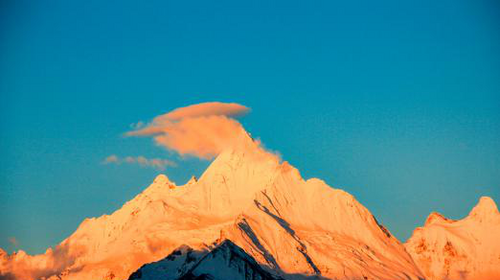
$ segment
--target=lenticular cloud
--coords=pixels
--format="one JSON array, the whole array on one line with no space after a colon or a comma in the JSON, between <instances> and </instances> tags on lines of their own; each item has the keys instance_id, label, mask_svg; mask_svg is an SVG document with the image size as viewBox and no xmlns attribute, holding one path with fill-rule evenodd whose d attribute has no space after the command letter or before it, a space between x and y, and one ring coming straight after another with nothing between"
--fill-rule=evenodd
<instances>
[{"instance_id":1,"label":"lenticular cloud","mask_svg":"<svg viewBox=\"0 0 500 280\"><path fill-rule=\"evenodd\" d=\"M204 159L211 159L218 155L223 149L233 144L237 138L244 130L242 126L234 117L242 116L249 112L249 108L239 104L235 103L207 102L179 108L165 114L155 117L152 122L141 128L127 133L128 136L151 136L157 144L162 146L170 150L174 150L183 156L189 155L198 157Z\"/></svg>"}]
</instances>

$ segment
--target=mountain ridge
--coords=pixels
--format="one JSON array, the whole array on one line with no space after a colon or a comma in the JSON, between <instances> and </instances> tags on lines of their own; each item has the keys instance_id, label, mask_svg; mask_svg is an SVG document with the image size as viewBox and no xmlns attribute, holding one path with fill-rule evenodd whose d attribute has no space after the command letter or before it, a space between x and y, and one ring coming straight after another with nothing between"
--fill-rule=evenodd
<instances>
[{"instance_id":1,"label":"mountain ridge","mask_svg":"<svg viewBox=\"0 0 500 280\"><path fill-rule=\"evenodd\" d=\"M183 245L161 260L157 262L144 265L138 270L130 275L129 280L156 279L162 278L166 280L177 279L181 280L196 279L217 279L221 280L228 279L238 280L236 279L249 280L253 279L270 280L284 280L280 277L272 274L264 269L249 255L242 249L229 240L226 239L213 246L213 248L197 251L187 246ZM181 263L180 269L170 264L175 262ZM215 260L216 266L209 264Z\"/></svg>"},{"instance_id":2,"label":"mountain ridge","mask_svg":"<svg viewBox=\"0 0 500 280\"><path fill-rule=\"evenodd\" d=\"M251 257L267 272L277 271L285 275L301 275L334 279L423 279L424 275L402 243L398 240L362 205L348 192L328 186L324 181L315 178L304 180L296 168L263 149L260 144L246 133L242 133L238 141L218 155L199 179L191 179L186 184L178 186L165 175L158 175L151 185L110 215L83 220L77 230L53 249L48 249L45 254L30 256L22 252L8 256L2 253L0 261L0 277L12 277L25 280L46 279L78 280L99 279L113 280L126 278L146 263L154 262L162 259L183 244L195 250L206 250L215 242L229 240Z\"/></svg>"},{"instance_id":3,"label":"mountain ridge","mask_svg":"<svg viewBox=\"0 0 500 280\"><path fill-rule=\"evenodd\" d=\"M500 232L500 214L495 202L489 197L482 196L467 216L459 220L450 220L438 213L431 213L422 227L416 228L412 235L404 245L428 280L455 279L500 280L500 244L499 240Z\"/></svg>"}]
</instances>

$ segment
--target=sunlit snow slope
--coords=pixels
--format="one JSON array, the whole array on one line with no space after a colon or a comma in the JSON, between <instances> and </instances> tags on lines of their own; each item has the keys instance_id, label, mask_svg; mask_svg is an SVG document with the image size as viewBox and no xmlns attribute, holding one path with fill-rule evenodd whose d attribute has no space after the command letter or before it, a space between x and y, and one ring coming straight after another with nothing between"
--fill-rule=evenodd
<instances>
[{"instance_id":1,"label":"sunlit snow slope","mask_svg":"<svg viewBox=\"0 0 500 280\"><path fill-rule=\"evenodd\" d=\"M433 213L428 217L424 226L416 229L411 237L405 245L407 249L423 272L428 280L500 280L500 214L494 201L488 197L483 197L466 218L457 221L448 219L437 213Z\"/></svg>"},{"instance_id":2,"label":"sunlit snow slope","mask_svg":"<svg viewBox=\"0 0 500 280\"><path fill-rule=\"evenodd\" d=\"M21 251L10 256L2 252L0 263L1 277L5 279L19 279L26 280L46 278L71 280L108 279L126 279L144 264L160 260L183 244L195 249L206 248L217 241L230 240L254 259L266 270L278 275L316 275L332 279L416 279L424 277L401 243L379 224L370 212L349 194L341 190L331 188L319 179L303 180L298 171L286 162L281 163L276 156L264 150L246 134L242 133L238 143L221 153L198 180L193 179L183 186L177 186L164 175L159 175L149 187L113 214L85 220L73 234L53 249L48 249L44 255L30 256Z\"/></svg>"}]
</instances>

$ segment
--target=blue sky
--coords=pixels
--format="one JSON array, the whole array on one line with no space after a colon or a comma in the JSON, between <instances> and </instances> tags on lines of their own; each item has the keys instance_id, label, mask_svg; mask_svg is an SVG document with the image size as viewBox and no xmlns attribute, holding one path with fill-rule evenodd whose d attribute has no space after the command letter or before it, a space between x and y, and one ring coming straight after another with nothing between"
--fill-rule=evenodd
<instances>
[{"instance_id":1,"label":"blue sky","mask_svg":"<svg viewBox=\"0 0 500 280\"><path fill-rule=\"evenodd\" d=\"M1 130L0 153L0 247L9 251L23 249L30 253L39 253L70 235L84 218L112 212L147 186L159 171L132 165L102 165L102 160L110 154L166 158L178 162L178 167L168 167L165 173L176 182L183 183L193 174L200 175L209 162L193 158L185 160L153 143L150 138L126 138L122 136L137 120L145 121L175 108L206 101L236 102L252 108L252 112L240 120L247 130L298 168L304 177L320 177L331 185L349 191L403 242L431 211L438 211L452 218L462 218L483 194L500 201L500 51L499 12L497 1L349 1L345 3L330 1L216 1L18 1L4 2L0 11L0 126ZM14 245L7 240L14 236L19 244Z\"/></svg>"}]
</instances>

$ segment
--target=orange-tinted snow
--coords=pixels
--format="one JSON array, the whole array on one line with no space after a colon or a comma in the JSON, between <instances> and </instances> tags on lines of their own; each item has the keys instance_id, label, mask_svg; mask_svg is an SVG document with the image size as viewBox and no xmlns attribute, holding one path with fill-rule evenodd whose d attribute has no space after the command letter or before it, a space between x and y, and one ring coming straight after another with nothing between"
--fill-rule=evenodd
<instances>
[{"instance_id":1,"label":"orange-tinted snow","mask_svg":"<svg viewBox=\"0 0 500 280\"><path fill-rule=\"evenodd\" d=\"M482 197L466 218L456 221L447 219L436 213L430 214L424 226L415 230L412 236L405 245L407 249L428 280L455 279L474 279L491 280L500 279L500 232L500 214L494 201L488 197Z\"/></svg>"},{"instance_id":2,"label":"orange-tinted snow","mask_svg":"<svg viewBox=\"0 0 500 280\"><path fill-rule=\"evenodd\" d=\"M177 186L164 175L159 175L151 185L113 214L85 220L74 233L54 249L37 256L29 256L22 252L9 256L2 251L0 269L4 276L8 275L25 280L43 278L81 280L96 279L125 279L143 264L162 259L183 243L195 248L204 248L209 244L229 238L268 269L278 269L290 275L296 274L317 275L333 279L417 279L424 276L404 247L390 232L377 222L373 215L351 195L341 190L331 188L319 179L303 180L298 170L286 162L280 162L277 156L266 151L245 133L240 133L237 140L221 153L197 181L194 177L184 186ZM485 260L499 252L494 233L498 233L498 227L490 227L491 223L498 225L498 221L489 214L496 206L485 198L466 220L453 223L442 218L434 218L409 241L407 247L427 274L427 264L433 268L443 264L434 262L433 256L430 263L422 262L415 253L412 240L420 240L419 233L428 240L429 236L435 237L432 242L446 246L448 228L453 228L456 239L451 240L453 245L445 254L475 254L470 257ZM481 235L461 230L470 230L481 225ZM476 243L458 242L477 236ZM438 234L427 234L428 227L435 228ZM449 226L450 224L464 224L463 228ZM475 271L482 272L481 267L475 266ZM455 244L466 244L459 247Z\"/></svg>"}]
</instances>

